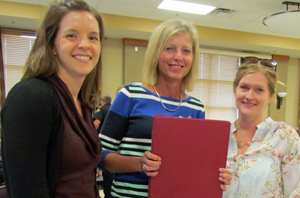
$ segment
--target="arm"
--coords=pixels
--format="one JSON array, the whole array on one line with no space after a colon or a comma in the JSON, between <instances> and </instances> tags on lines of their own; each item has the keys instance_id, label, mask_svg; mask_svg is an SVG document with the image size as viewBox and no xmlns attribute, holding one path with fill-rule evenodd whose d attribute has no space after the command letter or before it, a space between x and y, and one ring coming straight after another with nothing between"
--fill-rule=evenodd
<instances>
[{"instance_id":1,"label":"arm","mask_svg":"<svg viewBox=\"0 0 300 198\"><path fill-rule=\"evenodd\" d=\"M289 126L284 129L285 131L284 135L289 138L285 141L288 141L287 146L287 150L282 160L282 172L284 191L284 197L288 197L292 198L296 197L300 197L300 152L299 154L300 148L300 141L299 137L297 133L292 127Z\"/></svg>"},{"instance_id":2,"label":"arm","mask_svg":"<svg viewBox=\"0 0 300 198\"><path fill-rule=\"evenodd\" d=\"M29 83L27 81L19 84L11 90L4 104L1 112L2 124L2 146L4 171L7 189L11 197L50 197L47 181L47 149L54 122L54 110L53 100L51 100L51 92L49 92L49 88L38 83Z\"/></svg>"},{"instance_id":3,"label":"arm","mask_svg":"<svg viewBox=\"0 0 300 198\"><path fill-rule=\"evenodd\" d=\"M98 129L102 120L103 120L103 115L104 117L103 112L101 109L101 108L94 114L93 119L94 117L94 125L96 129Z\"/></svg>"},{"instance_id":4,"label":"arm","mask_svg":"<svg viewBox=\"0 0 300 198\"><path fill-rule=\"evenodd\" d=\"M130 98L130 95L124 87L117 95L115 100L110 108L100 132L100 136L103 147L103 151L102 169L104 167L107 171L115 173L140 172L144 171L149 176L154 176L158 173L155 171L159 168L160 162L160 158L148 151L145 150L151 150L151 135L152 123L150 119L144 119L138 123L133 120L130 120L130 115L132 115L132 111L136 108L136 100ZM126 148L121 151L119 147L122 141L126 145L126 139L136 138L133 136L127 135L139 131L139 138L146 142L141 148L138 144L132 144L137 151L132 155L126 152ZM119 150L121 154L119 156Z\"/></svg>"},{"instance_id":5,"label":"arm","mask_svg":"<svg viewBox=\"0 0 300 198\"><path fill-rule=\"evenodd\" d=\"M101 120L95 119L93 123L94 123L95 129L99 129L97 128L99 127L101 122L99 121Z\"/></svg>"},{"instance_id":6,"label":"arm","mask_svg":"<svg viewBox=\"0 0 300 198\"><path fill-rule=\"evenodd\" d=\"M124 156L114 153L108 153L104 159L104 165L109 172L117 173L134 172L139 172L143 171L149 176L155 176L158 174L157 170L158 170L161 164L161 159L159 156L155 155L149 151L146 151L143 157L134 157Z\"/></svg>"}]
</instances>

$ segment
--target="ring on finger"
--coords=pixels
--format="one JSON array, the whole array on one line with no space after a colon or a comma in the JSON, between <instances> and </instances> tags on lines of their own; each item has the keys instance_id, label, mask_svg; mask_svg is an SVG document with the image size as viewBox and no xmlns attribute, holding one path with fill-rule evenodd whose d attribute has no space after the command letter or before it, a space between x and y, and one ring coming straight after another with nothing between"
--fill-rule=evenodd
<instances>
[{"instance_id":1,"label":"ring on finger","mask_svg":"<svg viewBox=\"0 0 300 198\"><path fill-rule=\"evenodd\" d=\"M145 167L146 165L144 163L142 167L144 171L146 171Z\"/></svg>"}]
</instances>

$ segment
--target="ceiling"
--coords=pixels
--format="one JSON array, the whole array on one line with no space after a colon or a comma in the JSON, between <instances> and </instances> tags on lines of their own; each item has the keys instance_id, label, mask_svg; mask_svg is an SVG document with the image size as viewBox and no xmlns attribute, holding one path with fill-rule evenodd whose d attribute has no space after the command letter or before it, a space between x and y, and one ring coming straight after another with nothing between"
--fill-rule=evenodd
<instances>
[{"instance_id":1,"label":"ceiling","mask_svg":"<svg viewBox=\"0 0 300 198\"><path fill-rule=\"evenodd\" d=\"M263 19L269 15L286 10L286 6L281 3L285 0L180 0L190 2L216 6L218 8L222 8L232 10L228 13L222 12L211 13L204 16L157 9L157 7L163 0L84 0L87 2L101 13L153 20L164 21L168 19L179 18L194 22L196 25L200 26L224 29L245 32L284 37L300 39L300 25L299 28L299 35L285 30L287 29L276 30L262 24ZM111 29L106 32L106 37L120 37L120 35L128 35L135 36L131 38L145 39L149 39L149 34L141 32L133 32L126 30L112 31ZM25 21L21 18L15 18L14 21L18 23L20 28L28 27L31 29L36 29L40 21L38 20ZM1 0L12 2L47 6L53 0ZM7 16L0 16L0 26L8 27L11 26L11 17ZM297 6L289 6L289 10L293 9L293 10L297 9ZM15 23L13 28L16 28Z\"/></svg>"},{"instance_id":2,"label":"ceiling","mask_svg":"<svg viewBox=\"0 0 300 198\"><path fill-rule=\"evenodd\" d=\"M217 13L211 13L205 16L201 15L189 14L158 9L157 7L163 0L86 0L88 3L102 13L127 16L139 18L151 19L163 21L169 19L178 18L182 18L193 22L197 25L225 29L255 33L264 34L287 37L300 38L300 35L289 35L287 32L275 30L262 24L262 21L265 17L274 13L281 12L286 10L286 6L281 3L285 0L180 0L194 3L198 3L215 6L218 8L224 8L234 11L230 13L219 12ZM6 1L42 5L46 6L53 0L4 0ZM289 6L289 8L297 9L297 6Z\"/></svg>"}]
</instances>

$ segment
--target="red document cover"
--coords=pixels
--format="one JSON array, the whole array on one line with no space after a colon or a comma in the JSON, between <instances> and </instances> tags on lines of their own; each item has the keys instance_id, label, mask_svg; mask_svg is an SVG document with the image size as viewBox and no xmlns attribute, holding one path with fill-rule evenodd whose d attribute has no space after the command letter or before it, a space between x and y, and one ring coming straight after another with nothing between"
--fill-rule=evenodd
<instances>
[{"instance_id":1,"label":"red document cover","mask_svg":"<svg viewBox=\"0 0 300 198\"><path fill-rule=\"evenodd\" d=\"M220 187L219 174L219 168L225 168L226 164L228 145L229 141L230 125L230 121L223 121L202 119L182 118L176 117L155 115L153 119L152 144L152 152L161 157L162 163L156 177L150 177L149 184L149 198L181 198L185 197L192 198L222 198L222 191Z\"/></svg>"}]
</instances>

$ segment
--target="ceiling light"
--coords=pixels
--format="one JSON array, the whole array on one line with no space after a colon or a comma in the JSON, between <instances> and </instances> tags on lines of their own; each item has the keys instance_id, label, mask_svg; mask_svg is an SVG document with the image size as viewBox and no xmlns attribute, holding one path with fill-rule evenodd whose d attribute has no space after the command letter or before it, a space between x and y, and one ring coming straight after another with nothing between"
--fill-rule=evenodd
<instances>
[{"instance_id":1,"label":"ceiling light","mask_svg":"<svg viewBox=\"0 0 300 198\"><path fill-rule=\"evenodd\" d=\"M208 14L210 12L216 8L217 7L212 6L199 4L186 2L170 0L164 0L158 7L159 9L163 9L168 10L182 12L195 14L204 15Z\"/></svg>"},{"instance_id":2,"label":"ceiling light","mask_svg":"<svg viewBox=\"0 0 300 198\"><path fill-rule=\"evenodd\" d=\"M285 5L286 5L286 11L284 11L272 14L264 18L262 22L266 26L276 31L285 33L292 36L295 36L299 34L300 29L298 25L300 21L299 19L300 15L300 9L299 11L300 3L300 2L295 2L285 1L281 3ZM297 6L298 9L294 10L288 10L289 6Z\"/></svg>"}]
</instances>

